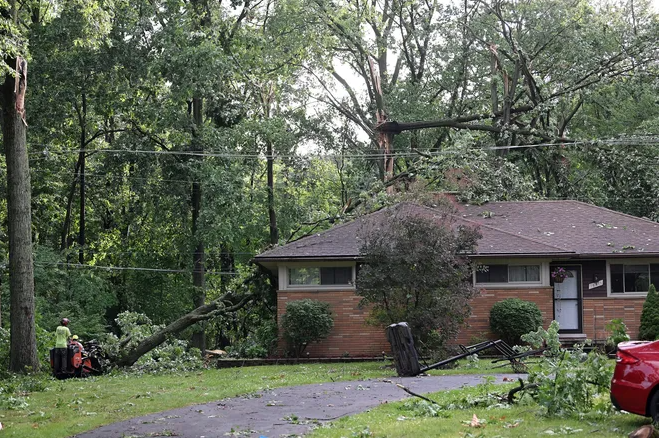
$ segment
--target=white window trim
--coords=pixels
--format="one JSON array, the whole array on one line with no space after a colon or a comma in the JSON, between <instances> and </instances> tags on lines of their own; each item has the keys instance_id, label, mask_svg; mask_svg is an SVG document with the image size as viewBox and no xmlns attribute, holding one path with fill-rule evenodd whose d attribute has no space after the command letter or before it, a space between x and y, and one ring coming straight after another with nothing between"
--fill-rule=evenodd
<instances>
[{"instance_id":1,"label":"white window trim","mask_svg":"<svg viewBox=\"0 0 660 438\"><path fill-rule=\"evenodd\" d=\"M509 266L536 265L540 267L540 281L528 282L517 282L495 283L477 283L476 278L476 270L473 274L473 286L485 289L508 289L550 286L549 269L550 260L532 260L518 259L506 260L506 262L499 260L478 261L481 265L498 264L505 264Z\"/></svg>"},{"instance_id":2,"label":"white window trim","mask_svg":"<svg viewBox=\"0 0 660 438\"><path fill-rule=\"evenodd\" d=\"M356 276L356 263L348 261L344 262L339 261L337 262L290 262L286 264L278 265L279 290L296 291L338 291L355 290ZM352 267L352 277L351 284L341 285L293 285L289 284L289 268L310 268L313 267Z\"/></svg>"},{"instance_id":3,"label":"white window trim","mask_svg":"<svg viewBox=\"0 0 660 438\"><path fill-rule=\"evenodd\" d=\"M612 259L606 261L607 292L607 296L613 298L639 298L647 296L648 292L626 292L612 293L610 264L635 265L649 265L658 263L658 259L649 258L647 259Z\"/></svg>"}]
</instances>

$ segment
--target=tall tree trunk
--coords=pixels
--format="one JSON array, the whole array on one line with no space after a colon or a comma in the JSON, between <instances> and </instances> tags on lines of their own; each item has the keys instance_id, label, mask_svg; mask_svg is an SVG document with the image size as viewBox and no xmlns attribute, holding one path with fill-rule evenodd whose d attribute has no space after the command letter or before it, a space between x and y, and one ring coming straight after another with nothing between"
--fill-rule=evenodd
<instances>
[{"instance_id":1,"label":"tall tree trunk","mask_svg":"<svg viewBox=\"0 0 660 438\"><path fill-rule=\"evenodd\" d=\"M383 172L384 170L383 181L386 183L392 179L394 171L394 161L392 153L393 134L377 129L377 141L380 149L383 155ZM376 103L376 127L385 124L388 120L388 116L385 110L385 104L379 76L375 71L373 60L370 57L369 62L370 73L373 87L373 91ZM389 185L385 188L388 194L394 193L394 185Z\"/></svg>"},{"instance_id":2,"label":"tall tree trunk","mask_svg":"<svg viewBox=\"0 0 660 438\"><path fill-rule=\"evenodd\" d=\"M196 308L204 305L206 297L205 290L205 250L203 240L199 234L199 218L202 200L202 195L201 182L194 180L192 186L191 200L192 208L192 233L193 241L196 242L193 254L193 284L194 292L193 303ZM202 110L203 100L201 97L195 97L192 102L193 122L193 151L201 151L202 149L198 140L199 132L203 122ZM206 344L205 337L204 324L201 322L202 328L194 332L192 338L191 342L194 347L198 348L204 353ZM196 159L201 161L202 157L196 157Z\"/></svg>"},{"instance_id":3,"label":"tall tree trunk","mask_svg":"<svg viewBox=\"0 0 660 438\"><path fill-rule=\"evenodd\" d=\"M25 90L27 85L27 62L20 58L16 60L8 60L9 65L17 67L17 77L6 76L2 91L3 145L5 150L7 171L9 251L10 303L10 371L17 372L35 371L39 369L39 362L37 354L35 324L35 309L31 229L31 188L26 141L26 129L24 105Z\"/></svg>"},{"instance_id":4,"label":"tall tree trunk","mask_svg":"<svg viewBox=\"0 0 660 438\"><path fill-rule=\"evenodd\" d=\"M79 231L78 241L79 245L79 263L84 264L85 229L85 157L86 135L86 111L87 109L86 94L82 93L82 99L80 121L80 126L81 130L80 137L80 149L78 162L80 163L79 170L80 194Z\"/></svg>"},{"instance_id":5,"label":"tall tree trunk","mask_svg":"<svg viewBox=\"0 0 660 438\"><path fill-rule=\"evenodd\" d=\"M273 167L274 163L273 150L273 144L269 139L267 142L267 181L268 191L267 196L269 219L270 243L274 245L278 243L279 240L276 214L274 202L274 174Z\"/></svg>"}]
</instances>

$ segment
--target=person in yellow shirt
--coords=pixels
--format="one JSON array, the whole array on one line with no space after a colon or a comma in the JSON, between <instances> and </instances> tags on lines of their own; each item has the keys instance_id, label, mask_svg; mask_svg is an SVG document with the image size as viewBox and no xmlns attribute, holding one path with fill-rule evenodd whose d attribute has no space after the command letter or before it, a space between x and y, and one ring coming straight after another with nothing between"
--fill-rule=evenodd
<instances>
[{"instance_id":1,"label":"person in yellow shirt","mask_svg":"<svg viewBox=\"0 0 660 438\"><path fill-rule=\"evenodd\" d=\"M67 373L68 341L71 336L68 326L69 322L69 318L63 318L60 325L56 329L55 360L54 359L55 371L57 373Z\"/></svg>"}]
</instances>

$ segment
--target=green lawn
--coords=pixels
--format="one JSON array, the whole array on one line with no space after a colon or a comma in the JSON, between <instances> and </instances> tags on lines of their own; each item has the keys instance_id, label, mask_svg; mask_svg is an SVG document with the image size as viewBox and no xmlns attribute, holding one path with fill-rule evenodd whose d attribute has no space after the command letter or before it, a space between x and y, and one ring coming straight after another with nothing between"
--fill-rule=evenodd
<instances>
[{"instance_id":1,"label":"green lawn","mask_svg":"<svg viewBox=\"0 0 660 438\"><path fill-rule=\"evenodd\" d=\"M396 438L423 437L494 438L502 437L521 438L542 436L601 437L627 437L629 433L644 424L648 424L651 420L631 414L625 414L611 411L607 400L600 400L602 411L586 415L581 418L545 418L539 406L530 404L515 405L497 404L493 407L478 407L487 396L483 388L467 388L459 390L436 393L428 396L432 400L439 402L442 406L437 406L418 399L412 399L401 402L384 404L365 413L340 419L317 428L309 437L314 438L356 438L379 437ZM505 394L510 385L490 386L487 392ZM471 425L475 414L478 422Z\"/></svg>"},{"instance_id":2,"label":"green lawn","mask_svg":"<svg viewBox=\"0 0 660 438\"><path fill-rule=\"evenodd\" d=\"M68 436L100 426L134 417L199 403L203 403L270 388L325 382L333 380L353 380L384 377L390 377L396 373L386 362L364 362L366 363L251 367L207 370L177 374L153 375L118 374L85 379L72 379L64 381L49 380L45 391L22 393L28 407L21 406L20 399L12 403L20 409L0 409L0 420L4 427L0 436L59 438ZM5 394L0 394L5 397L3 404L9 404Z\"/></svg>"},{"instance_id":3,"label":"green lawn","mask_svg":"<svg viewBox=\"0 0 660 438\"><path fill-rule=\"evenodd\" d=\"M362 363L287 365L204 370L197 372L157 375L115 374L93 378L59 381L49 378L45 380L45 390L29 391L39 379L27 378L12 394L0 392L0 421L5 428L0 433L0 437L62 438L106 424L134 417L199 403L203 403L270 388L334 381L390 377L397 374L388 361ZM336 427L319 431L324 436L353 436L357 429L367 427L378 436L441 436L439 430L454 437L466 432L479 434L488 431L485 435L520 436L507 434L518 430L499 430L506 422L521 418L526 423L539 428L556 424L545 421L541 424L534 420L536 413L530 408L486 411L482 410L452 411L448 418L415 418L398 421L399 416L409 416L394 404L352 418L336 422ZM434 375L511 372L510 367L496 368L487 359L476 362L462 362L460 368L432 371ZM634 424L640 424L645 420L632 416L618 416L606 420L607 426L594 426L589 429L604 428L603 433L619 424L622 431L631 431ZM470 429L459 422L471 419L472 412L489 420L485 429ZM566 424L576 426L579 422L560 422L556 425ZM624 434L601 435L599 431L597 436L620 436ZM470 389L458 393L470 394Z\"/></svg>"}]
</instances>

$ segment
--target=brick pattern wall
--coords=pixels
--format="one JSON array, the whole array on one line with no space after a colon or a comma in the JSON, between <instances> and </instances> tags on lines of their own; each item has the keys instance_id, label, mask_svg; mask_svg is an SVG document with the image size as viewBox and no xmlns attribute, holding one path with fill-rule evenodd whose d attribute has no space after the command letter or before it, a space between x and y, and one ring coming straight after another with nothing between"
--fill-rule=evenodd
<instances>
[{"instance_id":1,"label":"brick pattern wall","mask_svg":"<svg viewBox=\"0 0 660 438\"><path fill-rule=\"evenodd\" d=\"M322 341L308 346L304 353L310 352L308 357L341 357L347 353L352 357L380 356L384 352L391 354L390 346L386 339L385 330L363 323L368 314L368 309L359 309L360 298L350 291L309 292L295 291L278 291L278 321L285 312L286 303L292 300L310 298L330 303L334 319L334 326L329 337ZM455 343L467 345L481 340L497 338L489 329L489 316L491 307L497 302L509 298L518 298L536 303L541 311L543 318L543 325L546 329L553 318L553 309L552 288L543 287L530 289L482 289L479 295L471 301L472 313L467 326L460 331ZM640 318L645 298L583 298L583 331L589 339L603 342L609 334L605 331L605 326L611 319L622 318L627 326L632 340L638 336ZM280 338L276 355L283 356L285 351L285 342Z\"/></svg>"},{"instance_id":2,"label":"brick pattern wall","mask_svg":"<svg viewBox=\"0 0 660 438\"><path fill-rule=\"evenodd\" d=\"M313 299L329 303L333 314L334 326L328 338L308 346L303 354L310 357L340 357L348 353L351 357L380 356L384 352L390 356L391 350L385 334L385 329L365 324L364 322L370 310L358 307L361 297L357 296L353 290L347 291L324 291L320 292L282 291L277 291L277 314L279 322L286 309L286 305L290 300L307 299ZM280 334L277 355L283 356L286 346Z\"/></svg>"},{"instance_id":3,"label":"brick pattern wall","mask_svg":"<svg viewBox=\"0 0 660 438\"><path fill-rule=\"evenodd\" d=\"M548 287L541 287L532 289L482 289L479 295L471 301L472 314L468 321L468 327L463 328L459 333L455 342L457 344L469 345L487 339L496 339L496 337L490 330L489 317L491 308L495 303L508 298L518 298L536 303L541 311L543 319L543 326L547 328L553 318L553 299L552 295L553 289Z\"/></svg>"},{"instance_id":4,"label":"brick pattern wall","mask_svg":"<svg viewBox=\"0 0 660 438\"><path fill-rule=\"evenodd\" d=\"M588 338L597 341L603 341L610 335L605 329L605 325L614 318L622 318L627 327L629 336L633 340L638 339L640 320L645 297L641 298L585 298L583 301L583 324L584 332Z\"/></svg>"}]
</instances>

